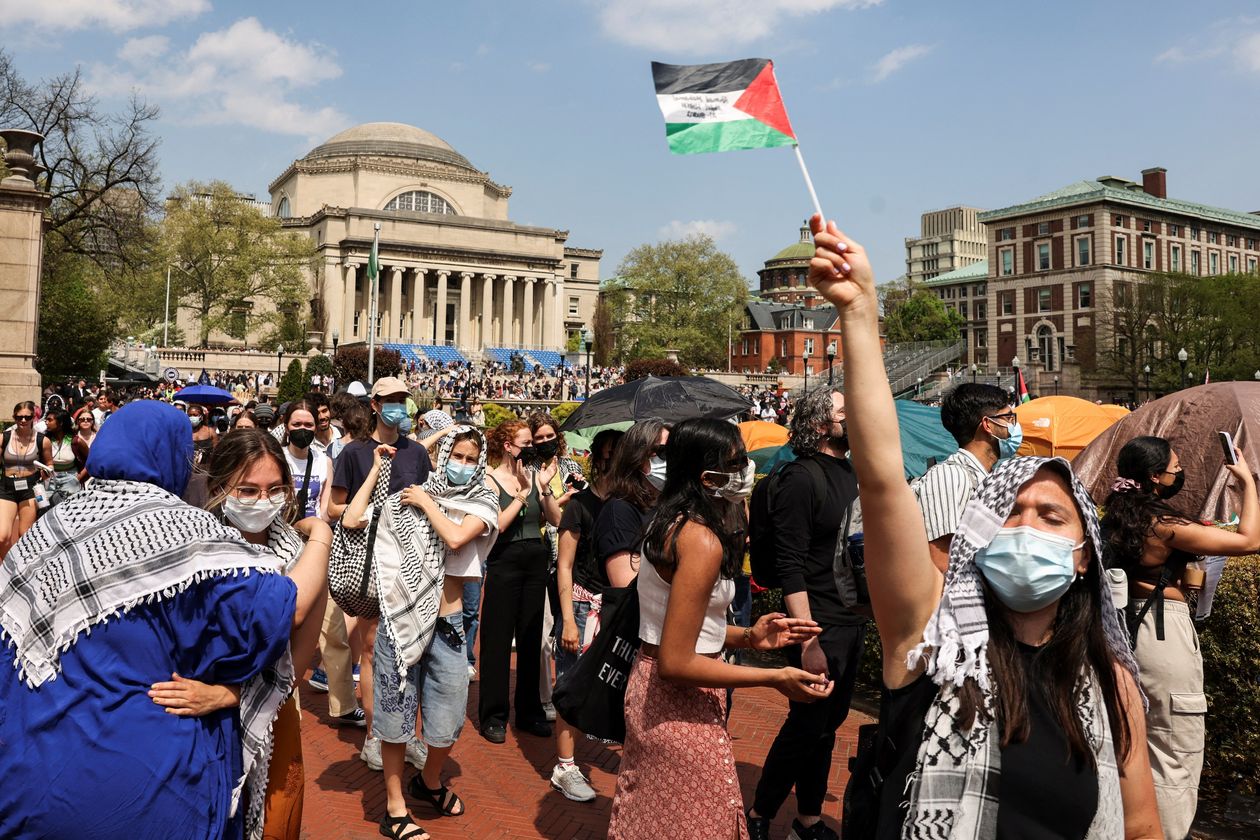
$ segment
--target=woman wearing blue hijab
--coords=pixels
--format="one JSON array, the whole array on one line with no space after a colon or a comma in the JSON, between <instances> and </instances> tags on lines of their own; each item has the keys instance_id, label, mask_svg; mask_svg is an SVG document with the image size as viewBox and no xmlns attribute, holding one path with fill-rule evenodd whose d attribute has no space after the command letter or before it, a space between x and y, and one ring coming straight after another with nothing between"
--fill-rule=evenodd
<instances>
[{"instance_id":1,"label":"woman wearing blue hijab","mask_svg":"<svg viewBox=\"0 0 1260 840\"><path fill-rule=\"evenodd\" d=\"M0 681L0 752L5 770L0 788L0 836L7 838L236 838L261 834L261 803L241 803L245 763L267 737L272 718L290 690L294 672L287 652L291 626L312 599L300 573L285 577L275 556L245 543L238 531L179 501L193 464L191 430L183 413L157 402L138 402L118 410L99 432L88 458L88 487L41 518L0 563L0 621L5 645L0 659L17 669L17 678ZM198 717L170 716L147 695L154 678L174 672L203 682L241 685L241 707ZM327 544L309 541L294 571L327 564Z\"/></svg>"}]
</instances>

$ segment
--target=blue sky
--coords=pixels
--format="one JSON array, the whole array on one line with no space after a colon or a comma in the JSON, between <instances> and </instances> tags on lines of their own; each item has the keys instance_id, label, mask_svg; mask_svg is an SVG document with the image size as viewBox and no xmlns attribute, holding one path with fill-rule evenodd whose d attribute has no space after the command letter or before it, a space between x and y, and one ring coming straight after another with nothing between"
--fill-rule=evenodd
<instances>
[{"instance_id":1,"label":"blue sky","mask_svg":"<svg viewBox=\"0 0 1260 840\"><path fill-rule=\"evenodd\" d=\"M785 101L827 213L870 249L881 281L904 272L903 237L916 235L921 212L960 203L987 208L1011 205L1080 179L1109 174L1140 180L1141 168L1167 166L1169 195L1246 211L1260 209L1256 158L1260 124L1260 9L1252 2L1061 2L1053 4L879 0L541 0L534 2L228 2L224 0L0 0L0 40L27 76L51 76L80 64L99 96L109 103L135 89L161 107L162 175L166 184L220 178L258 195L290 162L342 127L377 120L407 122L437 133L496 180L514 187L510 215L517 222L570 229L570 245L605 249L603 276L610 277L629 248L695 230L711 232L752 282L762 261L795 239L810 202L789 149L677 157L668 154L648 62L694 63L760 56L773 58Z\"/></svg>"}]
</instances>

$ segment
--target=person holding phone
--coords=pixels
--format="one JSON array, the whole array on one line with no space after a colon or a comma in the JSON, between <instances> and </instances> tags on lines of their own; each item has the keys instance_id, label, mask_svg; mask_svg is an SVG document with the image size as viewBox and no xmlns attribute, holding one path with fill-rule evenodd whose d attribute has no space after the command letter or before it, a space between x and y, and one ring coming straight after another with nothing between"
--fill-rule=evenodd
<instances>
[{"instance_id":1,"label":"person holding phone","mask_svg":"<svg viewBox=\"0 0 1260 840\"><path fill-rule=\"evenodd\" d=\"M1203 758L1207 704L1200 647L1194 624L1193 603L1203 580L1187 564L1201 556L1240 556L1260 551L1260 502L1252 472L1237 449L1225 469L1238 484L1242 505L1236 533L1201 523L1169 502L1182 490L1186 475L1176 452L1165 438L1144 435L1127 442L1117 457L1118 478L1104 504L1107 566L1125 570L1129 588L1129 628L1134 637L1141 684L1150 704L1147 716L1148 747L1160 815L1166 838L1186 838L1197 810L1198 786Z\"/></svg>"}]
</instances>

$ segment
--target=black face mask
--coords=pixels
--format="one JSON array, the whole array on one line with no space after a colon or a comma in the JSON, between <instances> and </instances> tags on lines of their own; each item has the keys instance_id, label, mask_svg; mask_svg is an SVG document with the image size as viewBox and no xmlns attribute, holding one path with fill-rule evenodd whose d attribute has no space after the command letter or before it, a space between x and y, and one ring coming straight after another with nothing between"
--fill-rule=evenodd
<instances>
[{"instance_id":1,"label":"black face mask","mask_svg":"<svg viewBox=\"0 0 1260 840\"><path fill-rule=\"evenodd\" d=\"M559 447L558 439L535 445L534 450L539 460L544 462L549 461L557 454Z\"/></svg>"},{"instance_id":2,"label":"black face mask","mask_svg":"<svg viewBox=\"0 0 1260 840\"><path fill-rule=\"evenodd\" d=\"M534 462L536 455L535 447L531 446L526 446L521 448L521 451L516 455L516 459L524 465L528 465Z\"/></svg>"},{"instance_id":3,"label":"black face mask","mask_svg":"<svg viewBox=\"0 0 1260 840\"><path fill-rule=\"evenodd\" d=\"M1176 496L1183 488L1185 477L1184 470L1175 474L1173 483L1169 485L1157 484L1155 488L1157 497L1165 500Z\"/></svg>"},{"instance_id":4,"label":"black face mask","mask_svg":"<svg viewBox=\"0 0 1260 840\"><path fill-rule=\"evenodd\" d=\"M294 429L289 432L289 439L290 443L299 448L306 448L310 446L313 441L316 433L310 429Z\"/></svg>"}]
</instances>

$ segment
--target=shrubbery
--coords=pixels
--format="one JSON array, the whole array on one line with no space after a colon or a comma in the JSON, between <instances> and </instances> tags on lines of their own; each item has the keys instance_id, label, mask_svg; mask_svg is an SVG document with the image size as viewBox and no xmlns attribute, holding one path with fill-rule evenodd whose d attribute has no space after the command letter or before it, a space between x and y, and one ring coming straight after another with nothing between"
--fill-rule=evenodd
<instances>
[{"instance_id":1,"label":"shrubbery","mask_svg":"<svg viewBox=\"0 0 1260 840\"><path fill-rule=\"evenodd\" d=\"M689 372L678 363L667 359L642 359L628 363L624 373L624 381L628 382L638 379L645 378L649 375L658 376L687 376Z\"/></svg>"},{"instance_id":2,"label":"shrubbery","mask_svg":"<svg viewBox=\"0 0 1260 840\"><path fill-rule=\"evenodd\" d=\"M496 427L505 420L518 419L516 414L512 411L496 403L491 402L483 403L483 411L485 415L485 429L488 430Z\"/></svg>"},{"instance_id":3,"label":"shrubbery","mask_svg":"<svg viewBox=\"0 0 1260 840\"><path fill-rule=\"evenodd\" d=\"M577 402L564 402L551 409L550 414L557 424L562 425L579 406L581 404Z\"/></svg>"}]
</instances>

